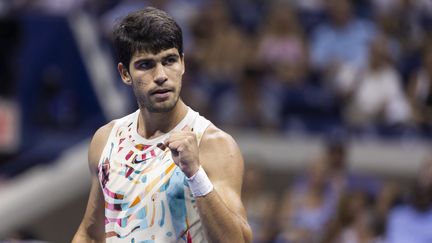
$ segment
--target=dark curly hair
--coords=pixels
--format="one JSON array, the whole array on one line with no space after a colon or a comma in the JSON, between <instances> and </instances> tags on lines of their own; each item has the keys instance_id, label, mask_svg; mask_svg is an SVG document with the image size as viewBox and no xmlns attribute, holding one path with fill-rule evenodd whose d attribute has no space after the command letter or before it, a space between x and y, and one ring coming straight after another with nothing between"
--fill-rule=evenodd
<instances>
[{"instance_id":1,"label":"dark curly hair","mask_svg":"<svg viewBox=\"0 0 432 243\"><path fill-rule=\"evenodd\" d=\"M177 48L181 57L183 56L183 42L182 31L180 27L173 18L163 11L152 7L147 7L145 8L131 13L126 16L117 23L113 31L113 37L114 47L119 61L129 70L129 64L133 54L138 51L143 51L155 54L161 51L172 48Z\"/></svg>"}]
</instances>

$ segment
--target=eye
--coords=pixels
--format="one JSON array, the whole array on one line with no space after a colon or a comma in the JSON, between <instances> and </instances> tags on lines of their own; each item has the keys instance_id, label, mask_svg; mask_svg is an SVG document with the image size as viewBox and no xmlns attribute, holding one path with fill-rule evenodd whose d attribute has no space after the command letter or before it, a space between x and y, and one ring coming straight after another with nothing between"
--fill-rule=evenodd
<instances>
[{"instance_id":1,"label":"eye","mask_svg":"<svg viewBox=\"0 0 432 243\"><path fill-rule=\"evenodd\" d=\"M137 63L136 67L137 69L146 70L152 69L155 65L155 62L152 60L143 60L145 61L141 61Z\"/></svg>"},{"instance_id":2,"label":"eye","mask_svg":"<svg viewBox=\"0 0 432 243\"><path fill-rule=\"evenodd\" d=\"M169 56L165 58L164 59L162 63L164 65L170 65L176 63L178 61L178 57L176 56Z\"/></svg>"}]
</instances>

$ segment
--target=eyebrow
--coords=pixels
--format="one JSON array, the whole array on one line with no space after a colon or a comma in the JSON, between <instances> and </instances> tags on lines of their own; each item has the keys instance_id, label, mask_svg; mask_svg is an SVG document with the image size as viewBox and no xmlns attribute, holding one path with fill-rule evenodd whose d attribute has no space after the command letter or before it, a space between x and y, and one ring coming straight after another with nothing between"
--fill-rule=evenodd
<instances>
[{"instance_id":1,"label":"eyebrow","mask_svg":"<svg viewBox=\"0 0 432 243\"><path fill-rule=\"evenodd\" d=\"M133 64L144 62L146 62L158 60L159 59L157 59L153 57L151 58L139 58L133 62L135 63ZM165 55L160 58L160 60L167 59L165 58L173 57L180 58L180 56L178 54L174 53L169 53Z\"/></svg>"},{"instance_id":2,"label":"eyebrow","mask_svg":"<svg viewBox=\"0 0 432 243\"><path fill-rule=\"evenodd\" d=\"M134 64L142 63L143 62L148 62L156 60L152 58L141 58L143 59L138 59L134 61Z\"/></svg>"},{"instance_id":3,"label":"eyebrow","mask_svg":"<svg viewBox=\"0 0 432 243\"><path fill-rule=\"evenodd\" d=\"M178 54L174 53L170 53L166 55L161 58L162 59L171 58L169 57L174 57L179 58L180 56Z\"/></svg>"}]
</instances>

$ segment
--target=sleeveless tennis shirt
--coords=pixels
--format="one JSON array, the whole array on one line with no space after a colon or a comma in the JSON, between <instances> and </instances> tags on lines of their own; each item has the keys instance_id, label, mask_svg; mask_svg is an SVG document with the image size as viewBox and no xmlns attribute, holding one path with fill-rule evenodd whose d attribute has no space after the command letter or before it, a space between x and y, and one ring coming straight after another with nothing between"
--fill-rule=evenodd
<instances>
[{"instance_id":1,"label":"sleeveless tennis shirt","mask_svg":"<svg viewBox=\"0 0 432 243\"><path fill-rule=\"evenodd\" d=\"M167 242L207 242L203 227L200 220L195 201L188 186L185 175L173 161L170 150L162 144L174 131L180 131L186 126L191 127L196 134L199 142L206 128L210 125L209 121L188 107L188 111L185 117L168 133L153 139L146 139L137 134L137 126L139 110L127 116L116 120L99 161L98 174L105 201L105 232L106 242L152 243Z\"/></svg>"}]
</instances>

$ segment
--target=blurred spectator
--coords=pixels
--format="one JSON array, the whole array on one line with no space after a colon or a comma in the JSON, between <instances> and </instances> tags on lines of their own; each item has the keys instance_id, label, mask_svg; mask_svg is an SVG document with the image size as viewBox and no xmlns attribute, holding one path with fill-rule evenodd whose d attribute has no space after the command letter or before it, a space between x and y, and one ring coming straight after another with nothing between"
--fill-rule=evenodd
<instances>
[{"instance_id":1,"label":"blurred spectator","mask_svg":"<svg viewBox=\"0 0 432 243\"><path fill-rule=\"evenodd\" d=\"M418 64L418 54L424 34L422 30L419 12L416 9L416 1L408 0L397 0L393 1L383 0L374 0L371 8L373 12L375 21L383 33L389 37L390 43L390 53L395 63L402 75L404 81L408 79L409 74Z\"/></svg>"},{"instance_id":2,"label":"blurred spectator","mask_svg":"<svg viewBox=\"0 0 432 243\"><path fill-rule=\"evenodd\" d=\"M306 82L308 67L308 51L301 26L298 21L297 16L290 5L282 3L275 3L270 9L266 18L260 29L256 56L256 62L258 62L264 73L263 77L265 82L264 88L265 100L264 106L274 108L262 110L267 123L275 127L282 127L288 116L299 115L298 112L306 112L308 103L303 94L306 86Z\"/></svg>"},{"instance_id":3,"label":"blurred spectator","mask_svg":"<svg viewBox=\"0 0 432 243\"><path fill-rule=\"evenodd\" d=\"M338 199L336 192L329 185L329 168L324 164L319 161L316 161L308 167L307 176L307 183L295 185L289 190L285 194L281 204L280 214L278 215L280 227L280 233L277 238L276 242L302 243L311 242L318 242L323 234L326 225L333 215Z\"/></svg>"},{"instance_id":4,"label":"blurred spectator","mask_svg":"<svg viewBox=\"0 0 432 243\"><path fill-rule=\"evenodd\" d=\"M207 108L202 113L207 113L206 116L217 123L220 121L219 113L225 108L220 104L235 88L236 84L240 78L247 61L249 60L251 50L245 34L236 26L232 24L231 16L224 2L220 1L210 1L193 23L193 30L195 41L194 51L191 58L196 65L199 73L196 77L200 84L200 87L205 94L206 100L204 106Z\"/></svg>"},{"instance_id":5,"label":"blurred spectator","mask_svg":"<svg viewBox=\"0 0 432 243\"><path fill-rule=\"evenodd\" d=\"M398 206L392 209L388 218L386 238L387 242L392 243L403 243L410 242L421 243L432 242L432 230L431 232L432 224L432 156L425 163L419 172L414 185L410 191L411 196L409 203Z\"/></svg>"},{"instance_id":6,"label":"blurred spectator","mask_svg":"<svg viewBox=\"0 0 432 243\"><path fill-rule=\"evenodd\" d=\"M373 4L372 8L374 11L374 20L377 25L379 29L383 34L387 36L389 44L389 54L395 62L401 57L402 53L402 47L408 49L411 44L412 40L406 37L411 37L414 35L407 35L404 28L408 29L410 31L416 31L410 27L414 27L410 21L410 16L408 16L408 12L404 11L403 7L410 7L403 4L403 0L390 1L384 0L375 0L377 7ZM395 17L396 13L400 16L405 16L407 19L402 19L399 17ZM383 3L383 6L379 5Z\"/></svg>"},{"instance_id":7,"label":"blurred spectator","mask_svg":"<svg viewBox=\"0 0 432 243\"><path fill-rule=\"evenodd\" d=\"M344 65L338 74L335 84L337 91L344 97L347 102L345 113L347 123L354 127L366 127L375 124L394 125L407 124L410 120L411 112L407 100L403 91L401 78L398 72L394 67L391 61L388 38L382 35L377 35L369 46L369 59L366 67L360 68L354 66Z\"/></svg>"},{"instance_id":8,"label":"blurred spectator","mask_svg":"<svg viewBox=\"0 0 432 243\"><path fill-rule=\"evenodd\" d=\"M379 193L375 198L376 203L375 204L375 214L384 224L387 222L385 222L391 209L398 203L400 202L401 198L401 192L403 188L396 182L391 181L387 180L389 181L385 181L380 189ZM383 225L382 233L385 233L385 225Z\"/></svg>"},{"instance_id":9,"label":"blurred spectator","mask_svg":"<svg viewBox=\"0 0 432 243\"><path fill-rule=\"evenodd\" d=\"M357 67L362 67L366 65L367 61L367 50L369 42L373 37L376 31L373 23L357 18L354 14L351 0L330 0L326 2L326 10L329 20L314 31L311 41L311 60L315 69L323 73L329 77L337 70L340 65L347 64Z\"/></svg>"},{"instance_id":10,"label":"blurred spectator","mask_svg":"<svg viewBox=\"0 0 432 243\"><path fill-rule=\"evenodd\" d=\"M280 220L282 226L281 233L278 238L279 242L319 242L322 240L335 240L345 230L347 236L353 234L353 230L362 230L361 234L377 236L366 230L372 221L377 223L382 221L382 217L388 208L389 202L385 201L388 197L383 196L380 214L375 214L374 218L367 218L373 214L370 210L375 210L375 208L363 207L363 203L370 203L365 198L371 199L382 198L379 194L381 187L380 182L373 178L364 176L358 173L349 172L347 160L347 142L341 134L334 134L328 138L323 155L314 160L308 170L306 175L301 175L295 180L291 190L287 193L281 205ZM339 217L350 217L344 213L352 203L360 204L365 213L364 218L359 212L358 217L351 216L348 224L348 220L335 217L339 201L340 199L343 207L338 209L344 211ZM351 196L345 197L345 193L358 192L358 198L353 202L345 200L350 200ZM331 221L331 227L327 226Z\"/></svg>"},{"instance_id":11,"label":"blurred spectator","mask_svg":"<svg viewBox=\"0 0 432 243\"><path fill-rule=\"evenodd\" d=\"M407 1L405 0L370 0L372 9L375 13L376 14L380 15L381 14L385 14L390 13L398 9L402 2Z\"/></svg>"},{"instance_id":12,"label":"blurred spectator","mask_svg":"<svg viewBox=\"0 0 432 243\"><path fill-rule=\"evenodd\" d=\"M326 147L327 154L326 158L323 162L327 163L330 168L329 179L331 181L333 190L337 191L338 201L337 211L332 216L332 220L326 227L325 233L321 242L338 242L342 243L361 242L381 242L384 231L384 225L388 210L393 205L398 191L392 184L382 184L377 178L365 176L358 173L348 171L346 142L338 138L331 138Z\"/></svg>"},{"instance_id":13,"label":"blurred spectator","mask_svg":"<svg viewBox=\"0 0 432 243\"><path fill-rule=\"evenodd\" d=\"M325 5L325 1L323 0L290 0L289 2L293 3L294 7L295 6L299 13L301 22L305 29L306 34L310 34L319 24L321 22L324 20Z\"/></svg>"},{"instance_id":14,"label":"blurred spectator","mask_svg":"<svg viewBox=\"0 0 432 243\"><path fill-rule=\"evenodd\" d=\"M329 177L329 182L338 197L350 184L350 180L348 172L348 167L347 156L348 158L346 140L345 142L341 135L338 136L334 135L334 137L329 137L324 147L325 151L322 157L318 158L318 161L328 167L329 171L327 176Z\"/></svg>"},{"instance_id":15,"label":"blurred spectator","mask_svg":"<svg viewBox=\"0 0 432 243\"><path fill-rule=\"evenodd\" d=\"M321 242L324 243L362 243L366 242L371 243L376 243L383 242L382 237L382 219L377 216L374 212L374 201L369 197L367 193L360 191L347 191L342 197L339 203L337 212L333 220L329 226L327 234Z\"/></svg>"},{"instance_id":16,"label":"blurred spectator","mask_svg":"<svg viewBox=\"0 0 432 243\"><path fill-rule=\"evenodd\" d=\"M271 128L272 125L267 123L267 121L262 114L268 112L263 105L263 97L261 77L262 77L262 73L261 69L254 67L246 67L244 71L234 92L225 98L221 103L224 108L219 115L223 124L222 126L228 128L257 129L263 128L264 129Z\"/></svg>"},{"instance_id":17,"label":"blurred spectator","mask_svg":"<svg viewBox=\"0 0 432 243\"><path fill-rule=\"evenodd\" d=\"M276 198L275 191L269 187L269 180L266 180L266 173L265 168L253 163L247 163L245 170L242 195L242 200L245 206L248 216L248 220L253 232L253 242L260 243L270 242L275 232L274 221L276 210Z\"/></svg>"},{"instance_id":18,"label":"blurred spectator","mask_svg":"<svg viewBox=\"0 0 432 243\"><path fill-rule=\"evenodd\" d=\"M310 81L310 73L308 55L308 48L303 29L299 22L297 14L291 6L285 3L275 3L271 8L267 17L260 30L260 36L258 42L257 57L257 61L264 71L263 83L263 90L264 96L263 107L268 107L261 113L264 115L266 123L270 126L288 131L299 132L325 124L326 120L332 115L334 104L332 99L327 92Z\"/></svg>"},{"instance_id":19,"label":"blurred spectator","mask_svg":"<svg viewBox=\"0 0 432 243\"><path fill-rule=\"evenodd\" d=\"M324 146L324 150L322 155L315 160L328 168L327 176L328 186L333 192L333 194L339 198L342 193L353 190L365 192L373 196L377 196L381 189L381 183L377 179L366 176L354 171L350 171L350 167L348 159L349 157L349 141L346 134L334 132L327 137ZM306 180L301 176L297 179L297 183L307 183L307 178Z\"/></svg>"},{"instance_id":20,"label":"blurred spectator","mask_svg":"<svg viewBox=\"0 0 432 243\"><path fill-rule=\"evenodd\" d=\"M255 32L262 21L262 17L264 12L268 11L268 6L271 5L271 2L263 0L244 0L228 1L224 0L230 8L233 14L234 21L241 26L242 29L251 34L255 33Z\"/></svg>"},{"instance_id":21,"label":"blurred spectator","mask_svg":"<svg viewBox=\"0 0 432 243\"><path fill-rule=\"evenodd\" d=\"M269 74L273 74L289 86L295 86L300 85L306 77L308 69L308 50L301 25L299 24L296 13L293 10L290 5L278 3L273 5L265 21L262 26L262 29L259 33L259 40L257 52L257 60Z\"/></svg>"},{"instance_id":22,"label":"blurred spectator","mask_svg":"<svg viewBox=\"0 0 432 243\"><path fill-rule=\"evenodd\" d=\"M422 63L421 67L416 72L412 74L408 84L408 96L411 106L413 113L413 118L417 124L423 127L431 128L432 124L432 45L428 45L423 52L423 56Z\"/></svg>"}]
</instances>

